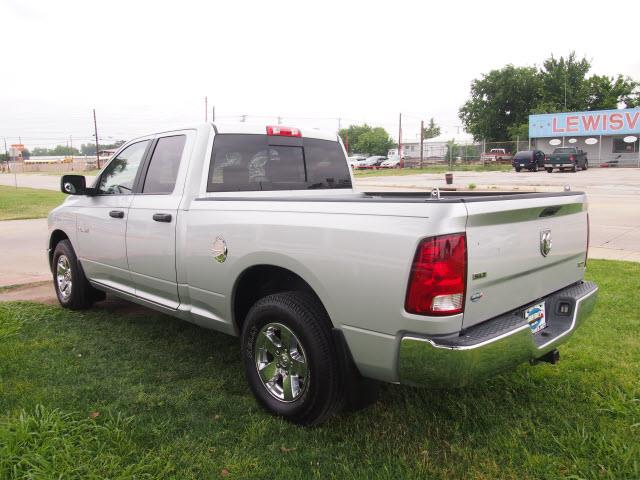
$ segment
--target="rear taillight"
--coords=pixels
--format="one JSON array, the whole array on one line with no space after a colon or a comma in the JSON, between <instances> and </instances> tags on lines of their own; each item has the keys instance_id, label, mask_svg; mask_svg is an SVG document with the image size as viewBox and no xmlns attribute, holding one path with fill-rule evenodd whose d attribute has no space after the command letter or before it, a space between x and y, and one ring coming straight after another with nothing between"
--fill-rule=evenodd
<instances>
[{"instance_id":1,"label":"rear taillight","mask_svg":"<svg viewBox=\"0 0 640 480\"><path fill-rule=\"evenodd\" d=\"M467 261L466 238L465 233L456 234L433 237L422 240L417 249L411 270L405 304L405 310L410 313L425 315L452 315L464 312L464 300L466 280Z\"/></svg>"},{"instance_id":2,"label":"rear taillight","mask_svg":"<svg viewBox=\"0 0 640 480\"><path fill-rule=\"evenodd\" d=\"M569 156L569 161L574 161L575 159L576 158L572 155Z\"/></svg>"},{"instance_id":3,"label":"rear taillight","mask_svg":"<svg viewBox=\"0 0 640 480\"><path fill-rule=\"evenodd\" d=\"M298 137L302 137L301 132L298 128L281 126L267 126L267 135L272 136L279 136Z\"/></svg>"}]
</instances>

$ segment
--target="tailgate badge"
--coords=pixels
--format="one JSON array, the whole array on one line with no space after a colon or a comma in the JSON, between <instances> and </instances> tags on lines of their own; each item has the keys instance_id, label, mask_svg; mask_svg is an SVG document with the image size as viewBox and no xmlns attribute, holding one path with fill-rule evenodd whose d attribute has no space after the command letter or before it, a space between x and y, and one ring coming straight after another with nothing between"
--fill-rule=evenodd
<instances>
[{"instance_id":1,"label":"tailgate badge","mask_svg":"<svg viewBox=\"0 0 640 480\"><path fill-rule=\"evenodd\" d=\"M552 247L552 243L551 230L544 230L540 232L540 252L544 258L550 253Z\"/></svg>"},{"instance_id":2,"label":"tailgate badge","mask_svg":"<svg viewBox=\"0 0 640 480\"><path fill-rule=\"evenodd\" d=\"M226 242L222 236L217 236L212 246L211 251L216 261L222 263L226 260L228 252Z\"/></svg>"}]
</instances>

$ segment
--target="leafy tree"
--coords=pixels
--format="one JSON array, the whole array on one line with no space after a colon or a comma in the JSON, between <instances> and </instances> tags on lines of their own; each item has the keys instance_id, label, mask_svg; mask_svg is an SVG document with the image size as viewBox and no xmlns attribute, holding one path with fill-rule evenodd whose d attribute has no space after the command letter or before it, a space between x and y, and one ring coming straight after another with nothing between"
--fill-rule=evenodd
<instances>
[{"instance_id":1,"label":"leafy tree","mask_svg":"<svg viewBox=\"0 0 640 480\"><path fill-rule=\"evenodd\" d=\"M586 110L616 109L621 103L627 108L631 108L639 105L638 101L640 97L639 83L634 81L630 78L619 75L616 78L604 76L593 75L587 81L584 87L586 90Z\"/></svg>"},{"instance_id":2,"label":"leafy tree","mask_svg":"<svg viewBox=\"0 0 640 480\"><path fill-rule=\"evenodd\" d=\"M22 152L22 158L25 159L29 159L31 155L30 151L29 150L25 148Z\"/></svg>"},{"instance_id":3,"label":"leafy tree","mask_svg":"<svg viewBox=\"0 0 640 480\"><path fill-rule=\"evenodd\" d=\"M518 125L528 122L528 114L541 98L542 81L535 67L516 67L512 65L508 65L498 70L493 70L472 82L471 89L471 98L459 109L459 115L467 131L471 133L476 139L485 139L489 141L503 140L507 137L509 128Z\"/></svg>"},{"instance_id":4,"label":"leafy tree","mask_svg":"<svg viewBox=\"0 0 640 480\"><path fill-rule=\"evenodd\" d=\"M89 143L87 144L82 144L80 148L80 152L84 155L91 156L96 156L96 147L95 143ZM111 149L117 149L126 142L123 140L118 140L111 144L99 144L100 150Z\"/></svg>"},{"instance_id":5,"label":"leafy tree","mask_svg":"<svg viewBox=\"0 0 640 480\"><path fill-rule=\"evenodd\" d=\"M341 129L339 134L346 147L347 143L347 131L348 133L348 153L356 152L357 153L367 153L371 155L387 155L389 149L394 147L395 143L391 138L384 128L378 127L374 128L366 124L360 126L356 125L352 125L345 129Z\"/></svg>"},{"instance_id":6,"label":"leafy tree","mask_svg":"<svg viewBox=\"0 0 640 480\"><path fill-rule=\"evenodd\" d=\"M34 148L31 155L36 156L60 156L81 155L78 149L63 145L58 145L50 149L39 147ZM24 151L23 156L24 158Z\"/></svg>"},{"instance_id":7,"label":"leafy tree","mask_svg":"<svg viewBox=\"0 0 640 480\"><path fill-rule=\"evenodd\" d=\"M640 105L640 83L621 75L614 77L593 75L587 76L591 66L587 58L577 59L574 51L565 58L552 56L545 60L541 69L533 67L516 67L509 65L499 70L494 70L473 81L471 87L471 98L459 109L459 115L465 127L477 140L498 141L528 137L528 114L605 109L613 109L622 106L629 108Z\"/></svg>"},{"instance_id":8,"label":"leafy tree","mask_svg":"<svg viewBox=\"0 0 640 480\"><path fill-rule=\"evenodd\" d=\"M358 151L363 152L367 152L371 155L382 155L386 156L390 148L394 147L395 143L383 127L377 127L363 133L359 138L357 145Z\"/></svg>"},{"instance_id":9,"label":"leafy tree","mask_svg":"<svg viewBox=\"0 0 640 480\"><path fill-rule=\"evenodd\" d=\"M429 139L434 138L440 135L441 131L440 126L439 126L435 123L434 118L430 118L428 126L423 129L423 137L425 140Z\"/></svg>"},{"instance_id":10,"label":"leafy tree","mask_svg":"<svg viewBox=\"0 0 640 480\"><path fill-rule=\"evenodd\" d=\"M586 109L585 86L587 81L586 76L591 66L589 61L585 58L577 61L575 52L571 52L566 59L562 56L557 60L553 55L545 60L539 74L542 81L541 101L545 106L547 113L565 111L578 111Z\"/></svg>"},{"instance_id":11,"label":"leafy tree","mask_svg":"<svg viewBox=\"0 0 640 480\"><path fill-rule=\"evenodd\" d=\"M372 129L369 125L365 124L363 125L351 125L345 129L340 129L339 134L344 144L348 149L348 153L367 153L365 152L360 152L357 147L359 138L362 134L371 130Z\"/></svg>"},{"instance_id":12,"label":"leafy tree","mask_svg":"<svg viewBox=\"0 0 640 480\"><path fill-rule=\"evenodd\" d=\"M44 156L48 155L48 148L36 147L33 150L32 155L35 156Z\"/></svg>"},{"instance_id":13,"label":"leafy tree","mask_svg":"<svg viewBox=\"0 0 640 480\"><path fill-rule=\"evenodd\" d=\"M476 145L460 145L456 143L454 139L447 142L447 149L445 159L447 161L455 161L459 156L464 161L466 161L474 159L478 159L480 156L480 151Z\"/></svg>"}]
</instances>

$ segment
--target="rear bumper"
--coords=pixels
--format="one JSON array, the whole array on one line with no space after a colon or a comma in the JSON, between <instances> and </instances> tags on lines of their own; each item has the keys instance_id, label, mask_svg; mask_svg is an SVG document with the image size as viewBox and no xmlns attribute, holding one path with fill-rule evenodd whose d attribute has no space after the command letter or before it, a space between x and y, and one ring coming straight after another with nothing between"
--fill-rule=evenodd
<instances>
[{"instance_id":1,"label":"rear bumper","mask_svg":"<svg viewBox=\"0 0 640 480\"><path fill-rule=\"evenodd\" d=\"M545 168L568 168L572 167L576 165L575 163L555 163L551 164L547 163L546 165L545 163Z\"/></svg>"},{"instance_id":2,"label":"rear bumper","mask_svg":"<svg viewBox=\"0 0 640 480\"><path fill-rule=\"evenodd\" d=\"M400 340L398 372L401 383L427 386L458 387L470 384L490 377L498 372L512 368L522 363L540 358L566 341L575 330L592 311L596 302L598 286L591 282L580 282L534 302L545 301L547 326L542 332L534 335L523 317L522 311L531 304L468 329L463 335L453 338L431 338L408 334ZM569 304L570 308L568 315L560 313L560 306Z\"/></svg>"}]
</instances>

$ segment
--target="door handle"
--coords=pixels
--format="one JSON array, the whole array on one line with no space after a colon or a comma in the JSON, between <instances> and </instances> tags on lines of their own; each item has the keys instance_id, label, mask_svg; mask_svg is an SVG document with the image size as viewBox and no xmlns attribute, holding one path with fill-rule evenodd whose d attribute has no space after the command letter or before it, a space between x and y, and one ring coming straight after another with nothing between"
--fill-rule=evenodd
<instances>
[{"instance_id":1,"label":"door handle","mask_svg":"<svg viewBox=\"0 0 640 480\"><path fill-rule=\"evenodd\" d=\"M172 220L172 216L171 214L159 213L155 213L152 217L154 221L161 222L170 223Z\"/></svg>"},{"instance_id":2,"label":"door handle","mask_svg":"<svg viewBox=\"0 0 640 480\"><path fill-rule=\"evenodd\" d=\"M122 211L117 210L113 210L109 212L109 216L113 218L124 218L124 212Z\"/></svg>"}]
</instances>

